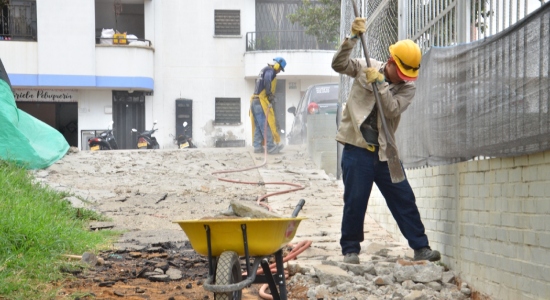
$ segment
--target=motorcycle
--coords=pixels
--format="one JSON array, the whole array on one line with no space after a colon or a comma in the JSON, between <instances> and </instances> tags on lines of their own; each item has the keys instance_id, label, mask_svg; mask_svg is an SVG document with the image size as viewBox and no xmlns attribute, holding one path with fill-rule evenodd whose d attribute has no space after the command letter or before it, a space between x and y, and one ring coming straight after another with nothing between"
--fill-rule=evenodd
<instances>
[{"instance_id":1,"label":"motorcycle","mask_svg":"<svg viewBox=\"0 0 550 300\"><path fill-rule=\"evenodd\" d=\"M89 138L88 141L89 148L91 151L104 150L111 150L118 149L118 146L112 130L113 120L109 125L107 130L103 132L97 137Z\"/></svg>"},{"instance_id":2,"label":"motorcycle","mask_svg":"<svg viewBox=\"0 0 550 300\"><path fill-rule=\"evenodd\" d=\"M153 128L157 123L157 121L154 121L153 125L151 130L145 131L141 133L140 132L138 136L137 147L139 149L158 149L160 148L158 143L156 139L153 135L158 129ZM131 133L138 133L137 129L133 128Z\"/></svg>"},{"instance_id":3,"label":"motorcycle","mask_svg":"<svg viewBox=\"0 0 550 300\"><path fill-rule=\"evenodd\" d=\"M197 148L192 141L192 138L187 135L187 127L188 123L184 121L183 125L184 129L183 134L179 135L176 139L173 135L170 134L170 135L178 146L179 149L192 148Z\"/></svg>"}]
</instances>

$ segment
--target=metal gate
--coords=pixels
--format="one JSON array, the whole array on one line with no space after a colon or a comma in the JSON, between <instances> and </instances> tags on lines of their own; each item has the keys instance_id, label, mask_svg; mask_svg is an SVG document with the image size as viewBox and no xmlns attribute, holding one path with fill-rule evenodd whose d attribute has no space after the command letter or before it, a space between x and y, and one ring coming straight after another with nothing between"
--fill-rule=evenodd
<instances>
[{"instance_id":1,"label":"metal gate","mask_svg":"<svg viewBox=\"0 0 550 300\"><path fill-rule=\"evenodd\" d=\"M139 132L143 132L145 129L145 96L143 92L136 91L132 93L125 91L113 91L113 127L114 133L119 149L137 149L137 135L131 132L132 128L136 128Z\"/></svg>"}]
</instances>

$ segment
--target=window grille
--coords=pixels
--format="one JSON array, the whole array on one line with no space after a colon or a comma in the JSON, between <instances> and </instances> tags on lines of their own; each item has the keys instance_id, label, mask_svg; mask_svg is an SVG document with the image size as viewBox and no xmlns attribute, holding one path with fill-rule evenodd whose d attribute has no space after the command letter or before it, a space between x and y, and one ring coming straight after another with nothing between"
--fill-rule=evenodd
<instances>
[{"instance_id":1,"label":"window grille","mask_svg":"<svg viewBox=\"0 0 550 300\"><path fill-rule=\"evenodd\" d=\"M236 124L241 122L241 98L215 98L215 123Z\"/></svg>"},{"instance_id":2,"label":"window grille","mask_svg":"<svg viewBox=\"0 0 550 300\"><path fill-rule=\"evenodd\" d=\"M0 7L0 40L37 40L37 25L36 0L28 0L12 1L12 3L0 0Z\"/></svg>"},{"instance_id":3,"label":"window grille","mask_svg":"<svg viewBox=\"0 0 550 300\"><path fill-rule=\"evenodd\" d=\"M215 10L215 35L240 35L240 10Z\"/></svg>"}]
</instances>

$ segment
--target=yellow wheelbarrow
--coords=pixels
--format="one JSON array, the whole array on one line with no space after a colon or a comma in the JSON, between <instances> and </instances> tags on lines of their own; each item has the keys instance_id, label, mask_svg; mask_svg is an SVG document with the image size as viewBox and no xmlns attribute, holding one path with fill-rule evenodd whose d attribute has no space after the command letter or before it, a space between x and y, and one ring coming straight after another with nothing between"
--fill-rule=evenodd
<instances>
[{"instance_id":1,"label":"yellow wheelbarrow","mask_svg":"<svg viewBox=\"0 0 550 300\"><path fill-rule=\"evenodd\" d=\"M208 278L203 285L204 289L214 293L214 299L233 300L240 300L242 296L242 289L254 283L267 283L269 287L274 300L287 300L287 294L284 271L283 254L282 248L290 242L294 237L298 226L304 218L296 217L305 202L302 198L290 218L242 219L210 219L173 221L178 223L186 234L194 250L201 255L208 256L209 268ZM271 254L275 256L277 273L272 274L269 266L268 259ZM246 276L241 273L240 256L245 256L246 264ZM261 264L263 271L263 275L257 275L257 271Z\"/></svg>"}]
</instances>

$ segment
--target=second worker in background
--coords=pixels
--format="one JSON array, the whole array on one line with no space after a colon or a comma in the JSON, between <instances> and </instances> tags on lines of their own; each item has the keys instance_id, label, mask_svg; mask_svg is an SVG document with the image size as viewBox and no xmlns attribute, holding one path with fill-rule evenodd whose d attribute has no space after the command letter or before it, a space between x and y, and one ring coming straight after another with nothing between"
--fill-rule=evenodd
<instances>
[{"instance_id":1,"label":"second worker in background","mask_svg":"<svg viewBox=\"0 0 550 300\"><path fill-rule=\"evenodd\" d=\"M268 154L278 154L285 145L281 143L274 107L276 100L275 95L277 80L276 75L286 67L286 62L284 58L277 56L274 60L261 70L256 80L254 93L251 98L250 114L252 127L254 153L264 153L264 140Z\"/></svg>"}]
</instances>

